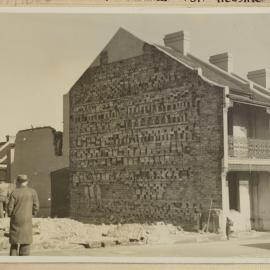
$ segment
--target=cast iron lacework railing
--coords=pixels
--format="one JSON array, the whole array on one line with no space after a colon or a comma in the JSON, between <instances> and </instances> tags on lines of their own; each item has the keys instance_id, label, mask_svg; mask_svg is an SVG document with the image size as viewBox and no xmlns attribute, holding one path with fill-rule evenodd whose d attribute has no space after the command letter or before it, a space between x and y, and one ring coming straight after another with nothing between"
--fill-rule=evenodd
<instances>
[{"instance_id":1,"label":"cast iron lacework railing","mask_svg":"<svg viewBox=\"0 0 270 270\"><path fill-rule=\"evenodd\" d=\"M270 159L270 140L253 139L247 138L241 138L237 137L229 136L229 155L230 157L241 158L247 158L266 159Z\"/></svg>"}]
</instances>

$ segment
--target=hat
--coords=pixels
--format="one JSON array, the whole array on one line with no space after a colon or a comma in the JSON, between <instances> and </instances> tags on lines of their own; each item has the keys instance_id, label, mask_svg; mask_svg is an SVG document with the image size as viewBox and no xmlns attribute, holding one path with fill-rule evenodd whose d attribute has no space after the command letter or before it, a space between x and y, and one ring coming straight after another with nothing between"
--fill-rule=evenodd
<instances>
[{"instance_id":1,"label":"hat","mask_svg":"<svg viewBox=\"0 0 270 270\"><path fill-rule=\"evenodd\" d=\"M24 174L19 175L17 177L17 181L21 182L25 182L28 181L28 176Z\"/></svg>"}]
</instances>

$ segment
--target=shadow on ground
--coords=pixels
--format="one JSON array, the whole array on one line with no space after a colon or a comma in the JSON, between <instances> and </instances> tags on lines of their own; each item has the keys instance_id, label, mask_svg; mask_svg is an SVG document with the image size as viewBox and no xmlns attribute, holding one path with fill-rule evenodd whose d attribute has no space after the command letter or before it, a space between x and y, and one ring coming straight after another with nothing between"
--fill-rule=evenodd
<instances>
[{"instance_id":1,"label":"shadow on ground","mask_svg":"<svg viewBox=\"0 0 270 270\"><path fill-rule=\"evenodd\" d=\"M258 244L253 244L241 245L244 246L254 248L258 248L263 249L270 250L270 243L256 243Z\"/></svg>"}]
</instances>

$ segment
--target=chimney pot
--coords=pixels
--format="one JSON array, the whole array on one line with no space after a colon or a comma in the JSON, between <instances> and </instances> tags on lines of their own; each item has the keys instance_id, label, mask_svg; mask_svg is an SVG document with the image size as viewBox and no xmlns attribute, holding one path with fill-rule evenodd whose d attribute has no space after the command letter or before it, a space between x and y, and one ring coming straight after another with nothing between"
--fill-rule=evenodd
<instances>
[{"instance_id":1,"label":"chimney pot","mask_svg":"<svg viewBox=\"0 0 270 270\"><path fill-rule=\"evenodd\" d=\"M247 78L253 82L257 83L259 85L264 87L268 89L270 89L270 70L268 69L259 69L261 70L257 70L248 72L247 77Z\"/></svg>"},{"instance_id":2,"label":"chimney pot","mask_svg":"<svg viewBox=\"0 0 270 270\"><path fill-rule=\"evenodd\" d=\"M233 59L231 54L227 52L219 54L211 56L210 55L209 62L225 71L229 72L230 74L233 70Z\"/></svg>"},{"instance_id":3,"label":"chimney pot","mask_svg":"<svg viewBox=\"0 0 270 270\"><path fill-rule=\"evenodd\" d=\"M181 53L185 55L189 52L190 41L190 37L189 32L183 31L179 31L169 34L165 35L164 40L164 42L165 46L169 47L175 50L176 51Z\"/></svg>"}]
</instances>

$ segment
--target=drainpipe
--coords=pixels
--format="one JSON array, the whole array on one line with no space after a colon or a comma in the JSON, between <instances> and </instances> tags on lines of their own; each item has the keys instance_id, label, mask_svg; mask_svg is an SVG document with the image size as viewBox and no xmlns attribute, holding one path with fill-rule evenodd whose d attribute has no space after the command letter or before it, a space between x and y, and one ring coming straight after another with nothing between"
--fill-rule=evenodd
<instances>
[{"instance_id":1,"label":"drainpipe","mask_svg":"<svg viewBox=\"0 0 270 270\"><path fill-rule=\"evenodd\" d=\"M221 231L224 236L226 236L226 217L228 216L229 212L229 202L228 185L227 181L228 165L228 112L229 108L233 106L233 104L228 97L229 93L229 89L226 85L224 88L224 93L223 114L223 136L224 154L222 162L222 170L221 174L222 188L222 202Z\"/></svg>"}]
</instances>

